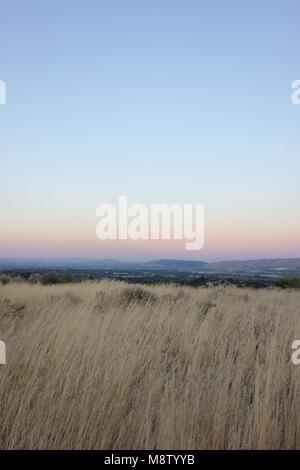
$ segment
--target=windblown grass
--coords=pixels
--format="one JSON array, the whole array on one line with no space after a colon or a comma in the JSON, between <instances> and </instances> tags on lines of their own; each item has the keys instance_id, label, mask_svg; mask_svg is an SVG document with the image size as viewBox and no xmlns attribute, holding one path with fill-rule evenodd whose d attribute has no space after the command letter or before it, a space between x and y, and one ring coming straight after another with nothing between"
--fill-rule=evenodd
<instances>
[{"instance_id":1,"label":"windblown grass","mask_svg":"<svg viewBox=\"0 0 300 470\"><path fill-rule=\"evenodd\" d=\"M0 448L5 449L241 449L300 448L300 368L291 363L291 345L294 339L300 339L300 293L275 290L193 289L170 286L138 287L115 282L101 282L51 286L11 284L0 287L0 339L6 341L8 365L0 367Z\"/></svg>"}]
</instances>

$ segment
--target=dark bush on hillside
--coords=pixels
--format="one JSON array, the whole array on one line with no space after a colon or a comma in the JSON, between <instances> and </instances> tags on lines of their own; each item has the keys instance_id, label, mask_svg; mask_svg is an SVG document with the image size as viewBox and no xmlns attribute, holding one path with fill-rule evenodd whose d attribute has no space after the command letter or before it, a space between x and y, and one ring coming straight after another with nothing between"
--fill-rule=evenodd
<instances>
[{"instance_id":1,"label":"dark bush on hillside","mask_svg":"<svg viewBox=\"0 0 300 470\"><path fill-rule=\"evenodd\" d=\"M59 279L57 275L54 273L53 273L49 272L51 273L46 273L42 274L41 279L41 284L44 285L54 285L59 283Z\"/></svg>"},{"instance_id":2,"label":"dark bush on hillside","mask_svg":"<svg viewBox=\"0 0 300 470\"><path fill-rule=\"evenodd\" d=\"M300 287L300 277L296 277L292 278L284 278L280 279L276 282L276 286L285 289L294 288L299 289Z\"/></svg>"},{"instance_id":3,"label":"dark bush on hillside","mask_svg":"<svg viewBox=\"0 0 300 470\"><path fill-rule=\"evenodd\" d=\"M121 303L127 304L134 303L145 303L149 302L151 303L155 303L157 299L156 295L140 287L130 287L123 289L120 294L120 299Z\"/></svg>"},{"instance_id":4,"label":"dark bush on hillside","mask_svg":"<svg viewBox=\"0 0 300 470\"><path fill-rule=\"evenodd\" d=\"M0 282L2 285L6 285L7 284L11 281L10 277L5 274L1 274L0 277Z\"/></svg>"}]
</instances>

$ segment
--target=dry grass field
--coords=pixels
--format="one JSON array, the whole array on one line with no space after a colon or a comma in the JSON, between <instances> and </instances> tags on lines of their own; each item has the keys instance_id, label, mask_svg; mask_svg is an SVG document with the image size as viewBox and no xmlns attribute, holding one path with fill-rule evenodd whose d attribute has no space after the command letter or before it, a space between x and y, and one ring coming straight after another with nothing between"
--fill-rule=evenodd
<instances>
[{"instance_id":1,"label":"dry grass field","mask_svg":"<svg viewBox=\"0 0 300 470\"><path fill-rule=\"evenodd\" d=\"M171 286L138 287L116 282L103 281L68 285L46 286L23 284L10 284L0 287L0 338L7 344L7 366L0 366L0 449L243 449L300 448L300 368L291 363L291 345L294 339L300 339L300 292L294 291L232 289L194 289Z\"/></svg>"}]
</instances>

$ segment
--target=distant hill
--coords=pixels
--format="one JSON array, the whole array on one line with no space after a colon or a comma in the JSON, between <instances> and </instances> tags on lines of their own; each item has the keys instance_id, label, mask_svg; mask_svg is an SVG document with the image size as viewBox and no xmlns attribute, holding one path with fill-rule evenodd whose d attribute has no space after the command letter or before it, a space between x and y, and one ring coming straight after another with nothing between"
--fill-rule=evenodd
<instances>
[{"instance_id":1,"label":"distant hill","mask_svg":"<svg viewBox=\"0 0 300 470\"><path fill-rule=\"evenodd\" d=\"M203 269L207 264L206 262L200 261L181 260L171 259L162 259L158 260L151 261L144 263L145 266L153 268L160 268L181 269Z\"/></svg>"},{"instance_id":2,"label":"distant hill","mask_svg":"<svg viewBox=\"0 0 300 470\"><path fill-rule=\"evenodd\" d=\"M30 268L43 269L65 269L69 268L76 269L136 269L151 268L156 269L160 268L171 269L202 269L207 263L200 261L192 261L168 259L163 259L145 262L138 262L122 261L114 259L108 259L96 260L80 258L61 258L31 259L22 259L2 258L0 261L0 269L26 269Z\"/></svg>"},{"instance_id":3,"label":"distant hill","mask_svg":"<svg viewBox=\"0 0 300 470\"><path fill-rule=\"evenodd\" d=\"M27 269L83 269L87 270L120 269L130 270L151 269L189 270L222 271L226 272L260 270L279 270L300 271L300 258L288 258L244 260L232 260L209 263L201 261L170 259L161 259L143 262L135 261L122 261L114 259L102 259L98 260L81 258L58 258L28 259L0 258L0 270Z\"/></svg>"},{"instance_id":4,"label":"distant hill","mask_svg":"<svg viewBox=\"0 0 300 470\"><path fill-rule=\"evenodd\" d=\"M125 262L117 260L109 259L97 260L81 258L60 258L30 259L8 259L2 258L0 261L0 269L27 269L31 268L40 269L100 269L126 268L135 267L135 263Z\"/></svg>"},{"instance_id":5,"label":"distant hill","mask_svg":"<svg viewBox=\"0 0 300 470\"><path fill-rule=\"evenodd\" d=\"M233 260L210 263L206 265L205 269L212 270L239 270L262 269L288 269L292 270L295 269L300 269L300 258L278 258L276 259L267 259L245 260Z\"/></svg>"}]
</instances>

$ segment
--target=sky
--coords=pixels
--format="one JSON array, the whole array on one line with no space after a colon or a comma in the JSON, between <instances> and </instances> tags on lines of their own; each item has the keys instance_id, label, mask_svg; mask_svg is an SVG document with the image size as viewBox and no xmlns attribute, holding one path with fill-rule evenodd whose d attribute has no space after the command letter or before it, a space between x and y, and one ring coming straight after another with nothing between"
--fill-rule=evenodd
<instances>
[{"instance_id":1,"label":"sky","mask_svg":"<svg viewBox=\"0 0 300 470\"><path fill-rule=\"evenodd\" d=\"M195 0L108 0L50 0L0 0L0 79L6 83L6 104L0 107L0 257L75 257L132 259L177 258L205 260L300 256L299 180L300 168L300 107L291 103L291 83L300 78L299 46L300 42L300 4L298 0L207 1ZM129 203L180 203L205 204L205 244L201 251L185 251L183 241L117 240L100 241L96 236L96 208L102 203L116 204L120 195L127 195Z\"/></svg>"}]
</instances>

